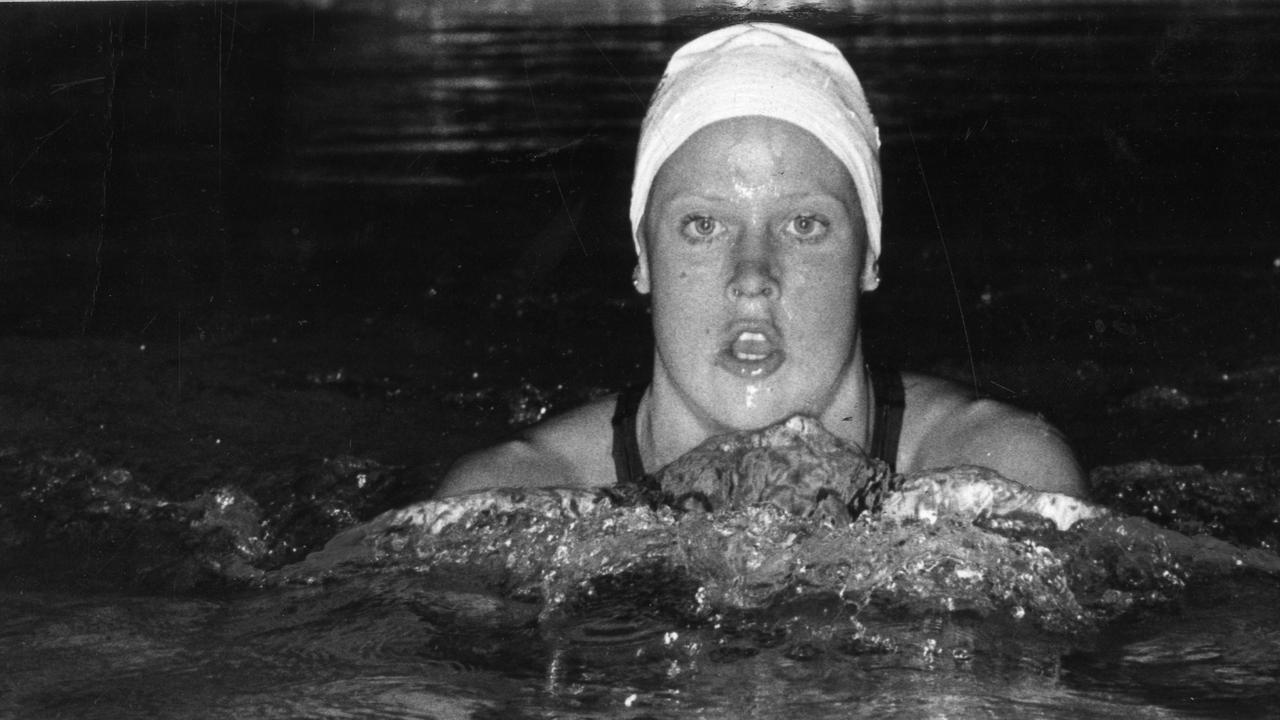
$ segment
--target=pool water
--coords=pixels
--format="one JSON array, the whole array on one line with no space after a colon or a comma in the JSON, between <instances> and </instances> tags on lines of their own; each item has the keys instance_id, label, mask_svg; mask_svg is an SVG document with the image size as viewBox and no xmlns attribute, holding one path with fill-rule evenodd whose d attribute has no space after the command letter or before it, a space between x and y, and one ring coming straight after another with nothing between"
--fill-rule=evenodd
<instances>
[{"instance_id":1,"label":"pool water","mask_svg":"<svg viewBox=\"0 0 1280 720\"><path fill-rule=\"evenodd\" d=\"M798 711L816 717L845 717L851 712L890 717L1170 717L1267 717L1275 707L1280 656L1280 623L1274 611L1280 590L1276 577L1239 577L1229 583L1190 588L1176 605L1128 615L1098 633L1050 634L1012 617L862 609L830 596L694 623L672 609L688 599L660 586L624 583L551 614L529 599L509 598L459 576L405 571L310 587L277 588L214 598L8 590L4 591L5 711L17 717L775 717Z\"/></svg>"},{"instance_id":2,"label":"pool water","mask_svg":"<svg viewBox=\"0 0 1280 720\"><path fill-rule=\"evenodd\" d=\"M451 460L542 417L646 378L652 350L646 304L631 293L625 201L638 121L666 57L686 39L743 14L737 3L484 2L4 7L0 27L7 60L0 117L13 140L1 150L0 431L0 717L848 717L1271 717L1280 702L1280 579L1264 571L1199 573L1187 565L1161 595L1074 632L1037 624L1034 614L869 602L815 592L796 601L696 612L697 586L663 574L595 578L588 593L559 604L495 581L488 570L400 560L307 584L269 581L345 528L429 495ZM1280 13L1265 2L920 2L759 3L766 14L817 31L843 48L862 77L883 132L886 205L884 284L865 305L866 344L874 359L947 376L1049 416L1079 448L1098 502L1186 535L1204 533L1265 554L1280 544L1280 251L1274 189L1279 186ZM1159 548L1135 546L1103 557L1072 546L1061 557L1118 568L1112 581L1141 583L1170 568Z\"/></svg>"}]
</instances>

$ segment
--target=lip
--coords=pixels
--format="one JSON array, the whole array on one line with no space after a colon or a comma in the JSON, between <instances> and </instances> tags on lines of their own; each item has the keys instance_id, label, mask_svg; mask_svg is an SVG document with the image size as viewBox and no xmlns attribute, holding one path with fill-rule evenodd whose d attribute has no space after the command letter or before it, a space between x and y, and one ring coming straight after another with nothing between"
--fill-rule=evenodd
<instances>
[{"instance_id":1,"label":"lip","mask_svg":"<svg viewBox=\"0 0 1280 720\"><path fill-rule=\"evenodd\" d=\"M781 337L776 327L766 321L739 321L730 324L721 336L720 351L716 354L715 365L740 378L759 379L768 377L778 370L786 360L786 353L782 346ZM745 333L753 333L760 336L754 340L767 352L760 353L758 358L744 359L737 356L733 351L734 342Z\"/></svg>"}]
</instances>

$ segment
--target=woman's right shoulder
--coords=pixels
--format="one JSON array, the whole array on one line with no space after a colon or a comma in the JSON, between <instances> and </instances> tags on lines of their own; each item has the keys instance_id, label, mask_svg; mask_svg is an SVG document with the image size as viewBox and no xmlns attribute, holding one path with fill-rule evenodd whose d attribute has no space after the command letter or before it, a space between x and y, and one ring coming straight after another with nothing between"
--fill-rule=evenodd
<instances>
[{"instance_id":1,"label":"woman's right shoulder","mask_svg":"<svg viewBox=\"0 0 1280 720\"><path fill-rule=\"evenodd\" d=\"M447 497L478 490L508 487L568 487L587 488L611 485L616 481L612 453L612 417L616 403L616 395L610 395L548 419L526 429L514 438L464 456L454 463L435 492L435 497Z\"/></svg>"}]
</instances>

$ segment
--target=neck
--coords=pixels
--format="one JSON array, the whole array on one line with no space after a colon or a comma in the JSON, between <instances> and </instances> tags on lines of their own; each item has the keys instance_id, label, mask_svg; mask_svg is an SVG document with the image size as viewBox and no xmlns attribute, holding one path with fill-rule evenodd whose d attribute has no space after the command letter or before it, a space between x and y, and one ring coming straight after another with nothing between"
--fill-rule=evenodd
<instances>
[{"instance_id":1,"label":"neck","mask_svg":"<svg viewBox=\"0 0 1280 720\"><path fill-rule=\"evenodd\" d=\"M757 428L740 428L724 426L695 412L679 390L662 373L656 373L638 408L637 431L640 451L645 472L653 472L665 466L709 438L720 434ZM820 407L796 410L816 417L829 432L858 447L870 448L875 400L859 343L825 404ZM778 422L795 413L788 413L772 420Z\"/></svg>"}]
</instances>

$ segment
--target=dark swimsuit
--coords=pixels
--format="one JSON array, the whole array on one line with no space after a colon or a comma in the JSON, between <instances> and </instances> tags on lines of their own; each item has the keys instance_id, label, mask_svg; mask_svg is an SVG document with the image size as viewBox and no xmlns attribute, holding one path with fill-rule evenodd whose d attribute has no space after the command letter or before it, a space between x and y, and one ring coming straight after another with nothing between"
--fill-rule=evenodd
<instances>
[{"instance_id":1,"label":"dark swimsuit","mask_svg":"<svg viewBox=\"0 0 1280 720\"><path fill-rule=\"evenodd\" d=\"M871 445L868 451L870 455L888 464L891 472L895 470L904 406L904 392L901 374L893 369L869 368L876 406L874 414ZM612 419L613 436L612 451L619 486L643 483L645 476L639 449L636 427L638 408L647 386L637 385L624 390L618 395L615 412Z\"/></svg>"}]
</instances>

